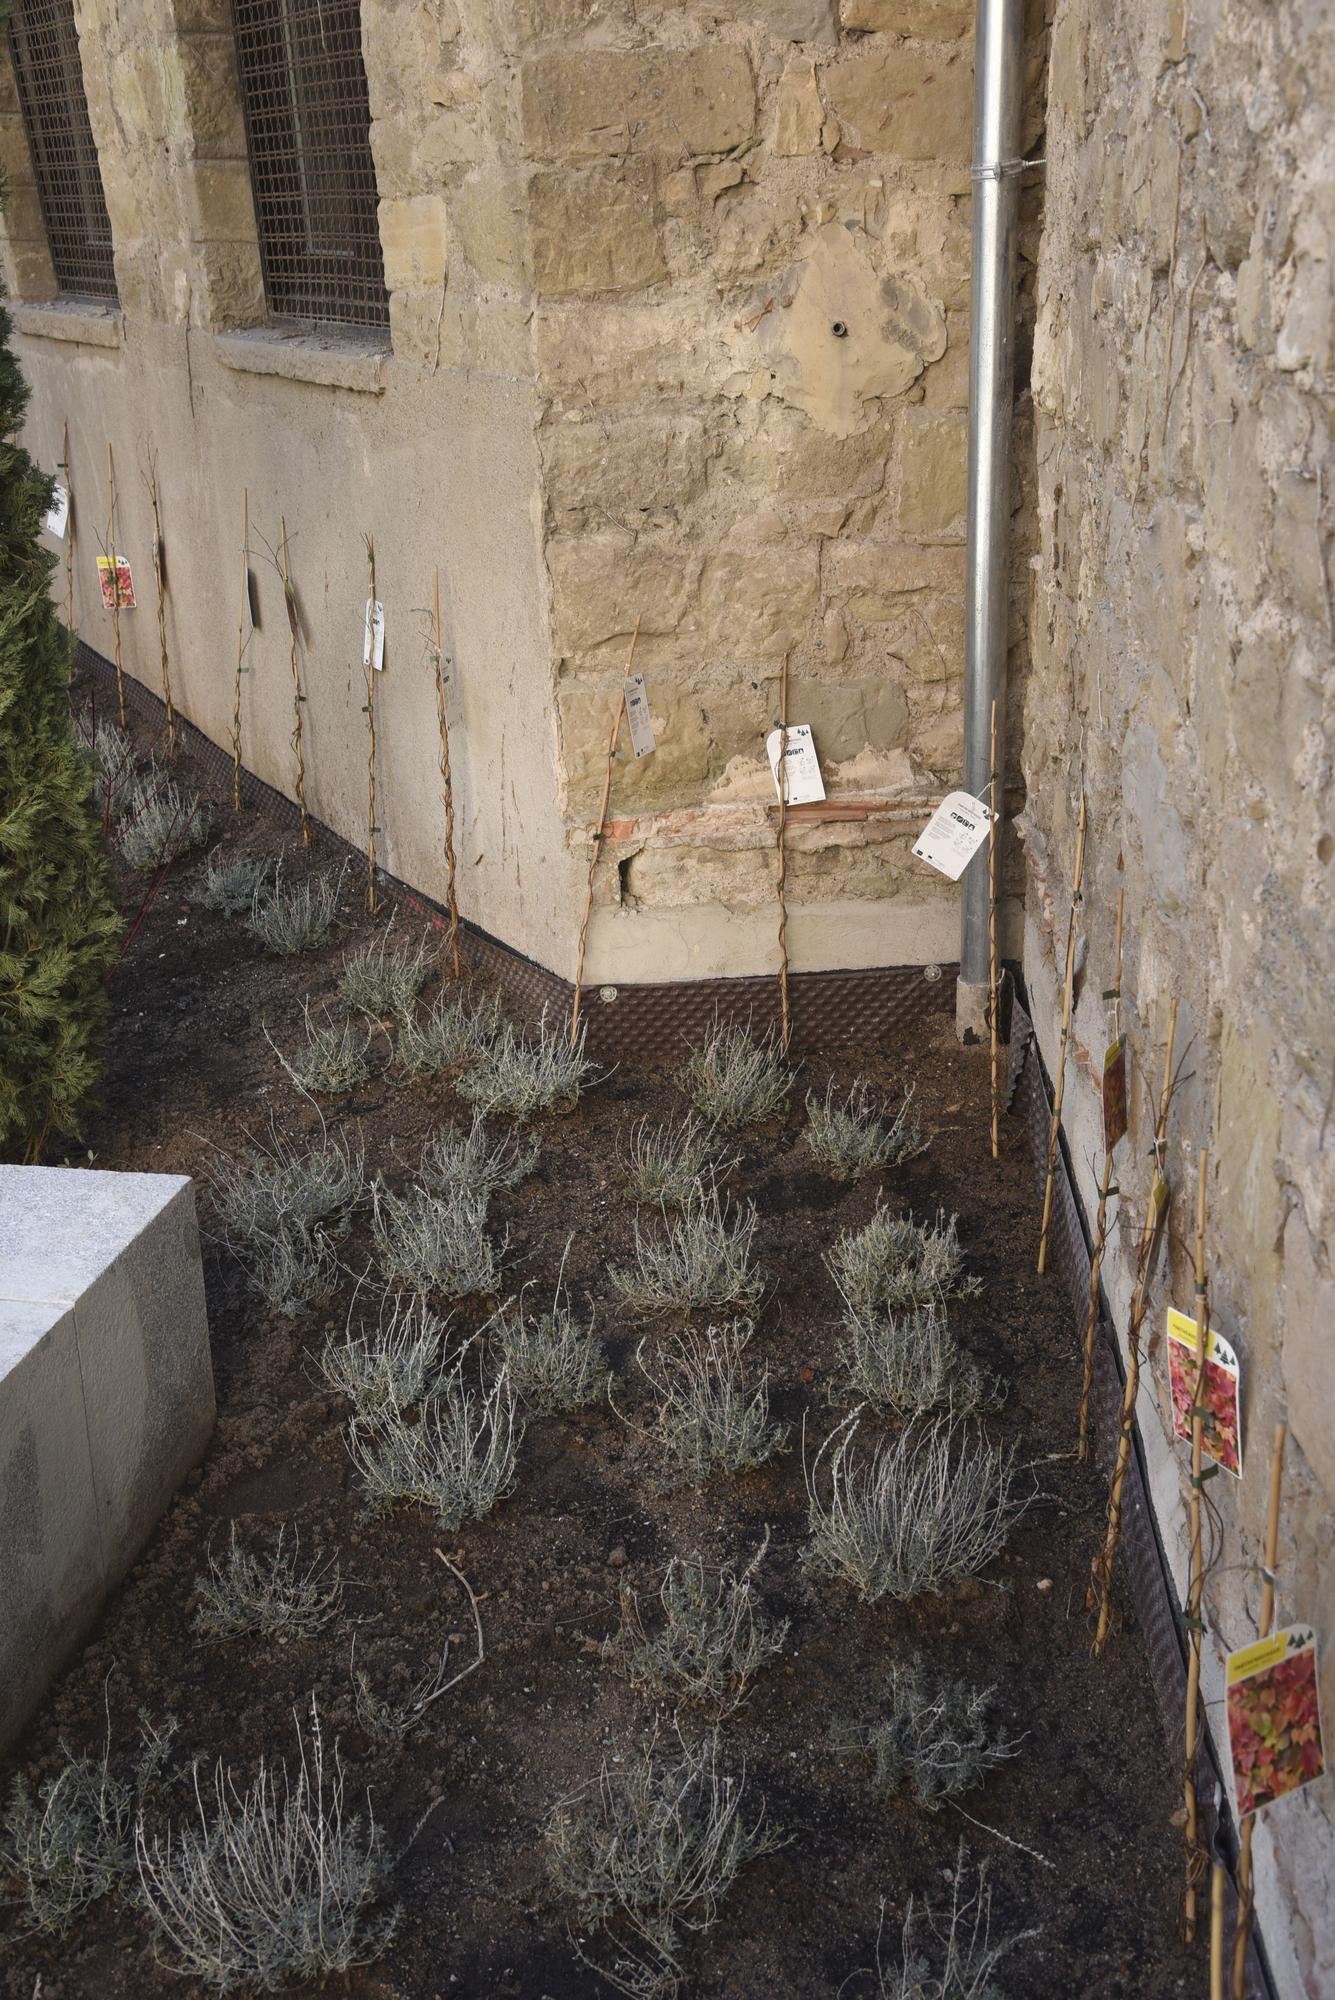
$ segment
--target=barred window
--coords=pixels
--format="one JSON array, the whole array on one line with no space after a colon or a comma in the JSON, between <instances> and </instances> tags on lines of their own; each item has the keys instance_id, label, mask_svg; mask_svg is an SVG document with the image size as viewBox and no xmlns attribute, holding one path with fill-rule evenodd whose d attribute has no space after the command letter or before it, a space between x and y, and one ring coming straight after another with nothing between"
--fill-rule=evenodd
<instances>
[{"instance_id":1,"label":"barred window","mask_svg":"<svg viewBox=\"0 0 1335 2000\"><path fill-rule=\"evenodd\" d=\"M62 295L114 300L116 296L111 230L88 111L72 0L15 0L8 28L12 60L56 280Z\"/></svg>"},{"instance_id":2,"label":"barred window","mask_svg":"<svg viewBox=\"0 0 1335 2000\"><path fill-rule=\"evenodd\" d=\"M388 324L388 302L377 222L377 190L369 139L370 115L357 0L233 0L235 40L266 295L273 314L297 319L380 327Z\"/></svg>"}]
</instances>

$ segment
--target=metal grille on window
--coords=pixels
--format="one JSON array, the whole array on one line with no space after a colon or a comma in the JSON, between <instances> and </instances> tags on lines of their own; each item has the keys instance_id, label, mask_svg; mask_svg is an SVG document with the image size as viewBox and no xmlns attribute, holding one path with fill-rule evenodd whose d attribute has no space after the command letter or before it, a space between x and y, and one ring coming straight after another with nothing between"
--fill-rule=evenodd
<instances>
[{"instance_id":1,"label":"metal grille on window","mask_svg":"<svg viewBox=\"0 0 1335 2000\"><path fill-rule=\"evenodd\" d=\"M377 189L369 140L370 112L362 49L358 0L233 0L235 37L264 278L271 312L283 317L381 327L388 324L388 302L377 222Z\"/></svg>"},{"instance_id":2,"label":"metal grille on window","mask_svg":"<svg viewBox=\"0 0 1335 2000\"><path fill-rule=\"evenodd\" d=\"M116 296L111 230L87 106L72 0L15 0L9 31L14 70L56 280L62 295L115 300Z\"/></svg>"}]
</instances>

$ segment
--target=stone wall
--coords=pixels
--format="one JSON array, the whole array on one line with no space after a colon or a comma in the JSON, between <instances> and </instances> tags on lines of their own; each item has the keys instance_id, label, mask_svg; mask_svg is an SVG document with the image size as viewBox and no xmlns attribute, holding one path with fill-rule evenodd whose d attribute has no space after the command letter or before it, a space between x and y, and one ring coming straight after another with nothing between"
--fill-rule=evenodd
<instances>
[{"instance_id":1,"label":"stone wall","mask_svg":"<svg viewBox=\"0 0 1335 2000\"><path fill-rule=\"evenodd\" d=\"M1125 1008L1133 1058L1133 1123L1118 1162L1117 1236L1106 1274L1123 1324L1146 1191L1153 1097L1172 997L1185 1073L1169 1126L1173 1201L1167 1254L1156 1273L1140 1416L1161 1527L1180 1585L1185 1573L1184 1455L1170 1446L1161 1335L1166 1302L1190 1310L1196 1149L1210 1147L1210 1274L1215 1323L1240 1350L1244 1375L1244 1479L1211 1483L1224 1534L1207 1595L1207 1702L1219 1727L1222 1652L1254 1636L1272 1428L1289 1421L1277 1620L1313 1620L1325 1640L1324 1703L1328 1734L1335 1716L1335 1306L1331 936L1335 905L1329 549L1332 468L1322 395L1329 386L1334 64L1328 11L1318 4L1200 0L1132 10L1059 0L1052 30L1046 211L1034 369L1041 539L1031 606L1032 667L1023 722L1030 876L1025 962L1045 1057L1053 1061L1081 768L1090 812L1082 928L1087 946L1066 1104L1070 1153L1091 1213L1098 1156L1096 1077L1106 1040L1116 890L1126 888ZM1335 1801L1329 1781L1263 1816L1256 1838L1261 1919L1282 1994L1312 1996L1335 1991Z\"/></svg>"}]
</instances>

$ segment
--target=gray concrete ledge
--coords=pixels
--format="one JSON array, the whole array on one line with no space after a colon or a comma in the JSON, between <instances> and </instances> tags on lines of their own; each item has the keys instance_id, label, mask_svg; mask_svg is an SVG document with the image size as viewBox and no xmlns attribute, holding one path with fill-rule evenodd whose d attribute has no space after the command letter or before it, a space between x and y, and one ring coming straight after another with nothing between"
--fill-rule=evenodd
<instances>
[{"instance_id":1,"label":"gray concrete ledge","mask_svg":"<svg viewBox=\"0 0 1335 2000\"><path fill-rule=\"evenodd\" d=\"M123 316L118 306L103 306L91 301L59 299L43 303L12 302L9 309L15 330L25 335L109 348L119 348L123 343Z\"/></svg>"},{"instance_id":2,"label":"gray concrete ledge","mask_svg":"<svg viewBox=\"0 0 1335 2000\"><path fill-rule=\"evenodd\" d=\"M213 335L213 345L219 361L233 370L373 394L383 394L390 351L387 340L370 336L322 334L270 325L246 331Z\"/></svg>"}]
</instances>

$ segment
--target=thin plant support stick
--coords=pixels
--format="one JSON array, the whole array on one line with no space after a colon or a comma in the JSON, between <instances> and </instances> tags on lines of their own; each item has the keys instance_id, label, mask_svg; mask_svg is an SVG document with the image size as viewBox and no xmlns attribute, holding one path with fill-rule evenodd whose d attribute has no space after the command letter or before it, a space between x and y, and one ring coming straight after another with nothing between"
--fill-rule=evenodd
<instances>
[{"instance_id":1,"label":"thin plant support stick","mask_svg":"<svg viewBox=\"0 0 1335 2000\"><path fill-rule=\"evenodd\" d=\"M1254 1890L1252 1856L1253 1833L1257 1814L1252 1812L1241 1823L1237 1876L1239 1904L1231 1964L1231 2000L1245 2000L1247 1955L1254 1919ZM1287 1436L1287 1424L1279 1423L1274 1430L1262 1590L1257 1632L1258 1640L1269 1636L1273 1622L1275 1597L1275 1569L1277 1561L1284 1456Z\"/></svg>"},{"instance_id":2,"label":"thin plant support stick","mask_svg":"<svg viewBox=\"0 0 1335 2000\"><path fill-rule=\"evenodd\" d=\"M241 697L243 662L246 643L249 610L248 489L243 489L243 535L239 575L238 628L234 683L234 698L232 736L233 760L233 808L239 813L241 806Z\"/></svg>"},{"instance_id":3,"label":"thin plant support stick","mask_svg":"<svg viewBox=\"0 0 1335 2000\"><path fill-rule=\"evenodd\" d=\"M116 490L112 444L108 441L107 454L108 476L108 523L107 536L108 554L111 560L114 661L117 686L119 721L122 730L126 725L126 712L120 622L120 590L116 548Z\"/></svg>"},{"instance_id":4,"label":"thin plant support stick","mask_svg":"<svg viewBox=\"0 0 1335 2000\"><path fill-rule=\"evenodd\" d=\"M1225 1977L1224 1928L1226 1871L1223 1863L1217 1859L1213 1864L1211 1875L1210 1976L1210 2000L1225 2000Z\"/></svg>"},{"instance_id":5,"label":"thin plant support stick","mask_svg":"<svg viewBox=\"0 0 1335 2000\"><path fill-rule=\"evenodd\" d=\"M442 642L442 629L439 567L434 572L434 668L440 744L440 768L444 822L444 839L447 873L447 902L449 914L448 941L455 980L462 974L458 939L459 919L458 915L454 834L454 812Z\"/></svg>"},{"instance_id":6,"label":"thin plant support stick","mask_svg":"<svg viewBox=\"0 0 1335 2000\"><path fill-rule=\"evenodd\" d=\"M781 1045L786 1054L792 1037L789 988L789 966L786 939L787 920L786 891L787 744L789 656L785 651L782 664L780 687L780 704L779 807L777 827L777 872L779 975L778 973L781 1022Z\"/></svg>"},{"instance_id":7,"label":"thin plant support stick","mask_svg":"<svg viewBox=\"0 0 1335 2000\"><path fill-rule=\"evenodd\" d=\"M1191 1472L1189 1510L1189 1558L1186 1615L1188 1666L1184 1736L1184 1833L1186 1853L1186 1876L1183 1916L1183 1941L1192 1943L1196 1937L1198 1892L1206 1870L1206 1854L1199 1837L1196 1770L1200 1693L1203 1589L1204 1582L1202 1536L1203 1399L1209 1332L1209 1309L1205 1254L1208 1151L1202 1148L1199 1155L1198 1190L1195 1245L1196 1367L1191 1415Z\"/></svg>"},{"instance_id":8,"label":"thin plant support stick","mask_svg":"<svg viewBox=\"0 0 1335 2000\"><path fill-rule=\"evenodd\" d=\"M642 615L638 613L631 640L621 689L610 734L599 816L591 848L584 909L578 943L577 960L570 1028L570 1041L572 1048L578 1039L584 965L597 866L603 846L611 789L614 763L625 707L624 679L631 675Z\"/></svg>"},{"instance_id":9,"label":"thin plant support stick","mask_svg":"<svg viewBox=\"0 0 1335 2000\"><path fill-rule=\"evenodd\" d=\"M378 905L376 878L376 755L375 698L374 688L375 670L374 608L376 601L376 565L373 536L367 534L366 541L368 560L369 598L368 618L371 622L365 650L366 702L368 738L367 870L367 909L374 916Z\"/></svg>"},{"instance_id":10,"label":"thin plant support stick","mask_svg":"<svg viewBox=\"0 0 1335 2000\"><path fill-rule=\"evenodd\" d=\"M1140 1372L1140 1332L1146 1310L1151 1269L1158 1230L1155 1189L1162 1174L1168 1114L1173 1092L1173 1058L1178 1007L1176 997L1171 1004L1163 1077L1153 1153L1155 1165L1137 1257L1136 1281L1129 1314L1127 1364L1116 1458L1110 1489L1104 1545L1094 1563L1093 1580L1098 1603L1098 1619L1093 1651L1098 1657L1106 1644L1111 1618L1111 1590L1114 1561L1120 1533L1124 1484L1131 1454Z\"/></svg>"},{"instance_id":11,"label":"thin plant support stick","mask_svg":"<svg viewBox=\"0 0 1335 2000\"><path fill-rule=\"evenodd\" d=\"M148 481L154 528L153 556L162 685L167 729L169 754L174 755L176 748L176 724L171 685L165 611L165 568L163 558L163 543L155 456L150 460Z\"/></svg>"},{"instance_id":12,"label":"thin plant support stick","mask_svg":"<svg viewBox=\"0 0 1335 2000\"><path fill-rule=\"evenodd\" d=\"M1082 1460L1088 1455L1089 1419L1098 1319L1100 1274L1107 1238L1107 1207L1112 1192L1113 1150L1105 1145L1100 1181L1094 1240L1092 1249L1089 1295L1083 1341L1083 1374L1079 1413L1078 1455ZM1122 969L1125 888L1119 888L1116 923L1114 984L1112 989L1113 1009L1113 1041L1120 1037L1120 992Z\"/></svg>"},{"instance_id":13,"label":"thin plant support stick","mask_svg":"<svg viewBox=\"0 0 1335 2000\"><path fill-rule=\"evenodd\" d=\"M1045 1187L1037 1265L1040 1276L1046 1270L1067 1056L1070 1033L1078 914L1080 907L1086 833L1086 801L1082 786L1078 824L1076 853L1066 951L1060 1036L1053 1093L1053 1107L1047 1153Z\"/></svg>"},{"instance_id":14,"label":"thin plant support stick","mask_svg":"<svg viewBox=\"0 0 1335 2000\"><path fill-rule=\"evenodd\" d=\"M67 419L63 422L62 467L65 477L67 502L65 562L66 578L66 627L68 635L73 639L73 585L74 505L73 486L70 465L69 428Z\"/></svg>"},{"instance_id":15,"label":"thin plant support stick","mask_svg":"<svg viewBox=\"0 0 1335 2000\"><path fill-rule=\"evenodd\" d=\"M992 1158L999 1159L999 981L997 927L997 864L998 830L997 792L999 776L996 766L996 702L993 698L990 715L989 804L992 811L988 837L989 1006L991 1109L990 1130Z\"/></svg>"},{"instance_id":16,"label":"thin plant support stick","mask_svg":"<svg viewBox=\"0 0 1335 2000\"><path fill-rule=\"evenodd\" d=\"M294 727L291 740L295 761L295 789L300 811L301 832L303 845L309 847L311 838L305 790L302 706L305 698L301 692L299 665L299 631L295 595L291 581L289 548L284 515L280 515L280 533L281 575L290 635L290 665L293 688Z\"/></svg>"}]
</instances>

